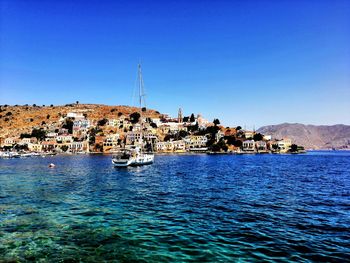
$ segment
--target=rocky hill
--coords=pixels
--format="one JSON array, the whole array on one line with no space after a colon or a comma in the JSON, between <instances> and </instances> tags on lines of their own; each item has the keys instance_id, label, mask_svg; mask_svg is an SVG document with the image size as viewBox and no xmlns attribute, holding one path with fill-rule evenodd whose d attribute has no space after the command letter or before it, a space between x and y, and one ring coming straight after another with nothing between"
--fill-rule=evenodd
<instances>
[{"instance_id":1,"label":"rocky hill","mask_svg":"<svg viewBox=\"0 0 350 263\"><path fill-rule=\"evenodd\" d=\"M293 142L299 145L303 145L307 149L350 149L350 125L343 125L341 124L329 126L323 125L319 126L315 125L307 125L296 123L283 123L283 124L264 126L257 130L261 133L272 135L273 138L278 139L287 137L293 140Z\"/></svg>"},{"instance_id":2,"label":"rocky hill","mask_svg":"<svg viewBox=\"0 0 350 263\"><path fill-rule=\"evenodd\" d=\"M44 126L48 126L56 124L62 116L66 115L69 112L80 112L86 114L87 118L94 122L105 118L109 119L116 118L120 115L123 115L127 117L132 113L139 110L139 108L127 106L112 106L93 104L69 104L62 106L39 106L35 105L13 106L4 105L0 106L0 137L8 137L17 136L23 133L29 132L34 128L39 128ZM156 110L148 110L143 114L148 117L156 117L160 115Z\"/></svg>"}]
</instances>

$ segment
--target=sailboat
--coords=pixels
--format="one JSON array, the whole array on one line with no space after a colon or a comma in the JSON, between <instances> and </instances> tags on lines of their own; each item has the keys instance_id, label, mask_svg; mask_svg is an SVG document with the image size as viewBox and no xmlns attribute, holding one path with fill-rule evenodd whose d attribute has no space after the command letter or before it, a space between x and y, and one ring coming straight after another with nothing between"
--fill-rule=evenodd
<instances>
[{"instance_id":1,"label":"sailboat","mask_svg":"<svg viewBox=\"0 0 350 263\"><path fill-rule=\"evenodd\" d=\"M139 63L138 68L138 84L139 92L140 124L141 122L140 138L138 141L137 145L131 146L128 148L125 147L114 155L113 154L112 160L112 164L116 167L138 166L150 164L154 163L154 159L153 146L151 152L146 151L145 152L143 148L144 144L143 128L142 107L142 103L144 103L144 88L142 74L141 66Z\"/></svg>"}]
</instances>

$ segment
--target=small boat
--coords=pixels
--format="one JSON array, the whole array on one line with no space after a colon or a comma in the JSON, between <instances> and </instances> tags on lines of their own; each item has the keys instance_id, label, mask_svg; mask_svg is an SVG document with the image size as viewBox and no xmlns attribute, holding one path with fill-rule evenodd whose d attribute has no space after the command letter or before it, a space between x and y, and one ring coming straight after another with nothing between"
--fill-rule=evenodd
<instances>
[{"instance_id":1,"label":"small boat","mask_svg":"<svg viewBox=\"0 0 350 263\"><path fill-rule=\"evenodd\" d=\"M145 151L143 149L145 143L143 139L143 132L142 109L142 101L144 104L144 91L142 74L141 70L141 66L139 63L138 68L138 72L139 100L140 118L141 130L140 137L136 145L129 148L125 147L112 157L112 164L116 167L139 166L143 165L152 164L154 160L153 146L151 144L151 152Z\"/></svg>"}]
</instances>

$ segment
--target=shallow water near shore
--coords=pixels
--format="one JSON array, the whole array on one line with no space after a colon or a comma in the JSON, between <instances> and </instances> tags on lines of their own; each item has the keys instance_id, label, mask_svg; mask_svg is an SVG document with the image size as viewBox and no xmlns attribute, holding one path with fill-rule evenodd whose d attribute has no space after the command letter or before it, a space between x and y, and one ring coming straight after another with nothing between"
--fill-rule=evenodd
<instances>
[{"instance_id":1,"label":"shallow water near shore","mask_svg":"<svg viewBox=\"0 0 350 263\"><path fill-rule=\"evenodd\" d=\"M149 166L118 169L111 165L111 156L59 156L18 159L0 159L0 259L7 261L93 262L108 261L180 262L189 261L203 262L300 261L336 261L343 262L349 260L350 250L350 152L312 152L307 154L293 155L156 155L155 164ZM53 169L47 167L50 162L57 166Z\"/></svg>"}]
</instances>

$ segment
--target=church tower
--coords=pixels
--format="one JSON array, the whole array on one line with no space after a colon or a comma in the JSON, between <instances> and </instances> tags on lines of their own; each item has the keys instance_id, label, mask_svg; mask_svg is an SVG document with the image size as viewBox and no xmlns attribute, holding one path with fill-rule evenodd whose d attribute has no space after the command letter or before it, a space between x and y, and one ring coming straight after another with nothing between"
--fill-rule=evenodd
<instances>
[{"instance_id":1,"label":"church tower","mask_svg":"<svg viewBox=\"0 0 350 263\"><path fill-rule=\"evenodd\" d=\"M182 110L183 109L179 108L178 113L178 123L181 123L183 121L183 117Z\"/></svg>"}]
</instances>

